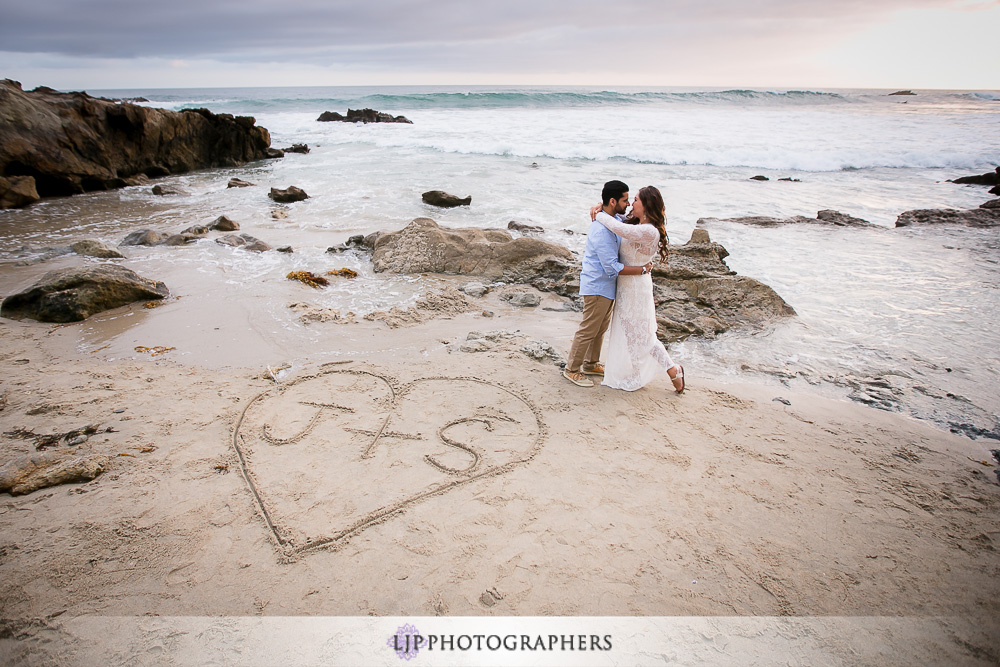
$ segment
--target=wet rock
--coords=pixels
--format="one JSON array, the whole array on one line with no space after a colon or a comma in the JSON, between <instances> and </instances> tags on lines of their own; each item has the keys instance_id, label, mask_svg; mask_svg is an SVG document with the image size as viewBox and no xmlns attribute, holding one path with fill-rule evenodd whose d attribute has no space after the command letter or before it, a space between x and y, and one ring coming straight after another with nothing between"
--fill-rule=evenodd
<instances>
[{"instance_id":1,"label":"wet rock","mask_svg":"<svg viewBox=\"0 0 1000 667\"><path fill-rule=\"evenodd\" d=\"M204 237L205 236L184 233L171 235L161 241L157 245L180 247L192 244Z\"/></svg>"},{"instance_id":2,"label":"wet rock","mask_svg":"<svg viewBox=\"0 0 1000 667\"><path fill-rule=\"evenodd\" d=\"M331 253L342 253L351 249L370 250L372 249L366 242L366 237L362 235L355 235L348 238L346 242L337 246L328 247L326 252Z\"/></svg>"},{"instance_id":3,"label":"wet rock","mask_svg":"<svg viewBox=\"0 0 1000 667\"><path fill-rule=\"evenodd\" d=\"M458 287L459 290L469 296L476 298L480 298L484 296L489 292L489 288L481 282L473 281L464 284Z\"/></svg>"},{"instance_id":4,"label":"wet rock","mask_svg":"<svg viewBox=\"0 0 1000 667\"><path fill-rule=\"evenodd\" d=\"M792 224L817 224L847 227L879 227L871 222L832 210L823 210L818 212L816 218L811 218L803 216L794 216L787 218L776 218L764 216L750 216L720 219L716 218L701 218L696 222L699 226L721 221L748 225L769 227Z\"/></svg>"},{"instance_id":5,"label":"wet rock","mask_svg":"<svg viewBox=\"0 0 1000 667\"><path fill-rule=\"evenodd\" d=\"M210 227L210 229L218 231L237 231L240 229L240 225L236 222L223 215L214 220Z\"/></svg>"},{"instance_id":6,"label":"wet rock","mask_svg":"<svg viewBox=\"0 0 1000 667\"><path fill-rule=\"evenodd\" d=\"M991 194L996 195L1000 195L1000 185L994 187L988 191L990 195Z\"/></svg>"},{"instance_id":7,"label":"wet rock","mask_svg":"<svg viewBox=\"0 0 1000 667\"><path fill-rule=\"evenodd\" d=\"M375 321L383 321L391 328L397 328L421 323L430 319L442 317L447 318L464 313L474 311L478 308L456 289L449 287L436 292L432 292L417 300L412 308L405 309L394 307L388 311L378 311L364 315L364 320Z\"/></svg>"},{"instance_id":8,"label":"wet rock","mask_svg":"<svg viewBox=\"0 0 1000 667\"><path fill-rule=\"evenodd\" d=\"M246 181L242 180L238 178L231 178L227 184L227 188L235 188L252 187L256 184Z\"/></svg>"},{"instance_id":9,"label":"wet rock","mask_svg":"<svg viewBox=\"0 0 1000 667\"><path fill-rule=\"evenodd\" d=\"M36 188L35 179L31 176L11 176L9 177L0 177L0 209L15 208L21 208L41 200Z\"/></svg>"},{"instance_id":10,"label":"wet rock","mask_svg":"<svg viewBox=\"0 0 1000 667\"><path fill-rule=\"evenodd\" d=\"M248 234L231 234L217 238L216 242L220 244L236 248L242 248L249 251L260 252L267 251L273 249L270 245Z\"/></svg>"},{"instance_id":11,"label":"wet rock","mask_svg":"<svg viewBox=\"0 0 1000 667\"><path fill-rule=\"evenodd\" d=\"M957 178L950 182L958 184L965 184L984 185L995 186L1000 185L1000 167L996 167L995 172L988 172L984 174Z\"/></svg>"},{"instance_id":12,"label":"wet rock","mask_svg":"<svg viewBox=\"0 0 1000 667\"><path fill-rule=\"evenodd\" d=\"M765 181L769 181L769 178L765 176L761 175L756 175L752 177L751 176L749 180L759 181L763 182Z\"/></svg>"},{"instance_id":13,"label":"wet rock","mask_svg":"<svg viewBox=\"0 0 1000 667\"><path fill-rule=\"evenodd\" d=\"M151 246L159 243L169 236L150 229L138 230L127 235L119 245L122 246Z\"/></svg>"},{"instance_id":14,"label":"wet rock","mask_svg":"<svg viewBox=\"0 0 1000 667\"><path fill-rule=\"evenodd\" d=\"M293 248L289 245L285 245L287 246L283 246L276 248L277 252L289 254L293 253Z\"/></svg>"},{"instance_id":15,"label":"wet rock","mask_svg":"<svg viewBox=\"0 0 1000 667\"><path fill-rule=\"evenodd\" d=\"M194 225L182 231L180 234L201 237L207 236L209 233L209 227L202 225Z\"/></svg>"},{"instance_id":16,"label":"wet rock","mask_svg":"<svg viewBox=\"0 0 1000 667\"><path fill-rule=\"evenodd\" d=\"M558 281L570 282L578 277L579 267L569 250L562 246L537 239L525 237L514 239L507 230L474 228L452 229L443 228L429 218L418 218L399 231L382 234L375 238L372 259L375 272L420 273L429 272L480 276L491 281L534 284L536 280L555 287Z\"/></svg>"},{"instance_id":17,"label":"wet rock","mask_svg":"<svg viewBox=\"0 0 1000 667\"><path fill-rule=\"evenodd\" d=\"M33 319L45 322L71 322L83 320L96 313L125 305L137 301L145 301L165 298L170 293L164 283L147 279L124 267L113 264L101 264L73 269L46 273L34 286L23 292L7 297L0 307L0 315L13 319Z\"/></svg>"},{"instance_id":18,"label":"wet rock","mask_svg":"<svg viewBox=\"0 0 1000 667\"><path fill-rule=\"evenodd\" d=\"M83 93L61 93L45 87L26 93L16 81L0 79L0 175L33 176L38 194L41 198L123 187L138 174L155 177L206 168L235 166L263 158L270 143L270 136L266 129L256 126L253 118L213 113L205 109L171 111L95 98Z\"/></svg>"},{"instance_id":19,"label":"wet rock","mask_svg":"<svg viewBox=\"0 0 1000 667\"><path fill-rule=\"evenodd\" d=\"M282 219L286 219L290 216L287 211L281 209L271 210L271 218L277 220Z\"/></svg>"},{"instance_id":20,"label":"wet rock","mask_svg":"<svg viewBox=\"0 0 1000 667\"><path fill-rule=\"evenodd\" d=\"M307 154L311 151L307 144L299 143L283 149L280 149L285 153L292 153Z\"/></svg>"},{"instance_id":21,"label":"wet rock","mask_svg":"<svg viewBox=\"0 0 1000 667\"><path fill-rule=\"evenodd\" d=\"M508 292L500 296L501 300L508 301L512 306L519 307L535 307L539 305L541 301L540 295L528 292Z\"/></svg>"},{"instance_id":22,"label":"wet rock","mask_svg":"<svg viewBox=\"0 0 1000 667\"><path fill-rule=\"evenodd\" d=\"M1000 198L994 199L986 202L980 205L980 208L989 209L1000 209Z\"/></svg>"},{"instance_id":23,"label":"wet rock","mask_svg":"<svg viewBox=\"0 0 1000 667\"><path fill-rule=\"evenodd\" d=\"M92 480L103 472L108 463L108 459L104 457L81 453L77 450L58 450L36 453L19 457L0 468L0 493L6 492L15 495L27 494L40 489L58 485Z\"/></svg>"},{"instance_id":24,"label":"wet rock","mask_svg":"<svg viewBox=\"0 0 1000 667\"><path fill-rule=\"evenodd\" d=\"M185 190L177 186L159 184L152 187L152 194L162 196L171 195L188 195L189 193Z\"/></svg>"},{"instance_id":25,"label":"wet rock","mask_svg":"<svg viewBox=\"0 0 1000 667\"><path fill-rule=\"evenodd\" d=\"M801 182L801 180L796 178L787 177L776 179L780 182Z\"/></svg>"},{"instance_id":26,"label":"wet rock","mask_svg":"<svg viewBox=\"0 0 1000 667\"><path fill-rule=\"evenodd\" d=\"M340 113L327 111L322 113L317 119L317 121L326 122L380 123L403 123L412 124L412 122L403 116L393 116L387 113L380 112L369 108L358 110L348 109L346 117Z\"/></svg>"},{"instance_id":27,"label":"wet rock","mask_svg":"<svg viewBox=\"0 0 1000 667\"><path fill-rule=\"evenodd\" d=\"M888 96L913 96L917 94L909 90L901 90L888 94Z\"/></svg>"},{"instance_id":28,"label":"wet rock","mask_svg":"<svg viewBox=\"0 0 1000 667\"><path fill-rule=\"evenodd\" d=\"M930 209L906 211L898 216L895 224L896 228L918 225L945 224L964 225L970 227L978 227L982 228L1000 226L1000 209L992 208L979 208L968 210L940 209Z\"/></svg>"},{"instance_id":29,"label":"wet rock","mask_svg":"<svg viewBox=\"0 0 1000 667\"><path fill-rule=\"evenodd\" d=\"M295 186L291 186L283 190L281 189L271 188L268 196L277 203L291 203L301 201L310 198L305 191Z\"/></svg>"},{"instance_id":30,"label":"wet rock","mask_svg":"<svg viewBox=\"0 0 1000 667\"><path fill-rule=\"evenodd\" d=\"M270 159L283 158L285 153L282 150L274 148L268 148L266 152L266 158Z\"/></svg>"},{"instance_id":31,"label":"wet rock","mask_svg":"<svg viewBox=\"0 0 1000 667\"><path fill-rule=\"evenodd\" d=\"M526 344L521 347L520 351L530 358L539 361L550 361L558 365L560 363L564 361L562 357L552 345L542 341L534 340L529 340Z\"/></svg>"},{"instance_id":32,"label":"wet rock","mask_svg":"<svg viewBox=\"0 0 1000 667\"><path fill-rule=\"evenodd\" d=\"M422 193L422 201L427 204L439 207L450 208L461 206L467 206L471 204L471 196L461 198L439 190L433 190Z\"/></svg>"},{"instance_id":33,"label":"wet rock","mask_svg":"<svg viewBox=\"0 0 1000 667\"><path fill-rule=\"evenodd\" d=\"M75 243L70 246L71 250L79 255L111 259L118 259L126 257L116 249L109 246L100 241L94 240L83 240Z\"/></svg>"},{"instance_id":34,"label":"wet rock","mask_svg":"<svg viewBox=\"0 0 1000 667\"><path fill-rule=\"evenodd\" d=\"M532 225L515 221L510 221L508 224L508 230L516 231L523 234L540 233L544 232L544 228L539 226Z\"/></svg>"}]
</instances>

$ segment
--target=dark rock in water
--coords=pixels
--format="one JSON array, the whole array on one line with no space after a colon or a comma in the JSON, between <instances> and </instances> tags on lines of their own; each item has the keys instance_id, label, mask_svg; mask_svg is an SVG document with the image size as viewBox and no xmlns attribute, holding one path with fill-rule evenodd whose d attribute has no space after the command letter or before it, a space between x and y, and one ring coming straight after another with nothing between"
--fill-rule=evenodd
<instances>
[{"instance_id":1,"label":"dark rock in water","mask_svg":"<svg viewBox=\"0 0 1000 667\"><path fill-rule=\"evenodd\" d=\"M193 225L179 233L183 235L188 235L202 237L208 235L210 230L207 226L201 225Z\"/></svg>"},{"instance_id":2,"label":"dark rock in water","mask_svg":"<svg viewBox=\"0 0 1000 667\"><path fill-rule=\"evenodd\" d=\"M995 172L990 172L980 175L962 177L949 181L958 184L963 184L984 185L995 186L1000 185L1000 167L996 167Z\"/></svg>"},{"instance_id":3,"label":"dark rock in water","mask_svg":"<svg viewBox=\"0 0 1000 667\"><path fill-rule=\"evenodd\" d=\"M162 196L169 195L187 195L190 193L179 187L175 186L158 184L152 188L152 194Z\"/></svg>"},{"instance_id":4,"label":"dark rock in water","mask_svg":"<svg viewBox=\"0 0 1000 667\"><path fill-rule=\"evenodd\" d=\"M232 234L217 238L215 242L228 246L242 248L249 251L260 252L271 250L273 248L266 243L248 234Z\"/></svg>"},{"instance_id":5,"label":"dark rock in water","mask_svg":"<svg viewBox=\"0 0 1000 667\"><path fill-rule=\"evenodd\" d=\"M7 297L0 307L0 315L13 319L33 319L45 322L71 322L83 320L94 314L141 300L160 299L167 297L169 293L164 283L147 279L124 267L114 264L101 264L74 269L51 272L43 276L36 285L23 292Z\"/></svg>"},{"instance_id":6,"label":"dark rock in water","mask_svg":"<svg viewBox=\"0 0 1000 667\"><path fill-rule=\"evenodd\" d=\"M287 245L276 248L277 252L290 254L293 253L293 249L291 246Z\"/></svg>"},{"instance_id":7,"label":"dark rock in water","mask_svg":"<svg viewBox=\"0 0 1000 667\"><path fill-rule=\"evenodd\" d=\"M67 483L72 483L92 480L102 473L108 462L106 457L82 453L77 449L61 449L52 451L34 453L17 457L0 468L0 493L9 493L13 495L27 494L40 489Z\"/></svg>"},{"instance_id":8,"label":"dark rock in water","mask_svg":"<svg viewBox=\"0 0 1000 667\"><path fill-rule=\"evenodd\" d=\"M957 434L964 435L974 440L981 437L997 440L1000 440L1000 425L992 429L981 428L969 423L957 423L953 422L949 424L951 432Z\"/></svg>"},{"instance_id":9,"label":"dark rock in water","mask_svg":"<svg viewBox=\"0 0 1000 667\"><path fill-rule=\"evenodd\" d=\"M316 119L321 122L341 122L382 123L403 123L412 124L412 122L403 116L394 116L368 108L359 110L348 109L346 117L336 112L325 111Z\"/></svg>"},{"instance_id":10,"label":"dark rock in water","mask_svg":"<svg viewBox=\"0 0 1000 667\"><path fill-rule=\"evenodd\" d=\"M227 185L227 189L230 188L235 188L252 187L256 185L253 183L236 178L231 178Z\"/></svg>"},{"instance_id":11,"label":"dark rock in water","mask_svg":"<svg viewBox=\"0 0 1000 667\"><path fill-rule=\"evenodd\" d=\"M461 198L439 190L432 190L422 194L422 199L424 203L439 207L449 208L470 205L472 197Z\"/></svg>"},{"instance_id":12,"label":"dark rock in water","mask_svg":"<svg viewBox=\"0 0 1000 667\"><path fill-rule=\"evenodd\" d=\"M973 227L993 227L1000 226L1000 209L990 208L979 208L968 210L938 209L912 210L904 212L898 216L895 224L896 228L916 225L937 224L958 224Z\"/></svg>"},{"instance_id":13,"label":"dark rock in water","mask_svg":"<svg viewBox=\"0 0 1000 667\"><path fill-rule=\"evenodd\" d=\"M285 152L279 149L272 148L268 148L266 152L266 158L270 159L283 158Z\"/></svg>"},{"instance_id":14,"label":"dark rock in water","mask_svg":"<svg viewBox=\"0 0 1000 667\"><path fill-rule=\"evenodd\" d=\"M351 249L359 249L371 251L372 247L370 244L366 243L366 237L362 235L355 235L348 238L346 242L337 246L329 247L326 252L331 253L341 253Z\"/></svg>"},{"instance_id":15,"label":"dark rock in water","mask_svg":"<svg viewBox=\"0 0 1000 667\"><path fill-rule=\"evenodd\" d=\"M32 176L40 198L122 187L129 184L129 179L141 174L154 177L213 167L231 167L264 158L270 142L268 130L256 126L253 118L213 113L204 109L171 111L95 98L83 93L61 93L44 87L26 93L16 81L1 80L0 87L0 174L7 176Z\"/></svg>"},{"instance_id":16,"label":"dark rock in water","mask_svg":"<svg viewBox=\"0 0 1000 667\"><path fill-rule=\"evenodd\" d=\"M788 177L784 177L786 178L781 178L776 180L783 182L801 182L801 180L799 179Z\"/></svg>"},{"instance_id":17,"label":"dark rock in water","mask_svg":"<svg viewBox=\"0 0 1000 667\"><path fill-rule=\"evenodd\" d=\"M202 235L183 233L177 234L171 235L159 242L157 245L170 246L183 246L191 244L205 237Z\"/></svg>"},{"instance_id":18,"label":"dark rock in water","mask_svg":"<svg viewBox=\"0 0 1000 667\"><path fill-rule=\"evenodd\" d=\"M914 96L917 94L909 90L901 90L888 94L888 96Z\"/></svg>"},{"instance_id":19,"label":"dark rock in water","mask_svg":"<svg viewBox=\"0 0 1000 667\"><path fill-rule=\"evenodd\" d=\"M980 208L989 209L996 209L1000 208L1000 198L994 199L986 202L980 205Z\"/></svg>"},{"instance_id":20,"label":"dark rock in water","mask_svg":"<svg viewBox=\"0 0 1000 667\"><path fill-rule=\"evenodd\" d=\"M75 243L70 246L71 250L78 255L112 259L118 259L126 257L121 252L97 240L83 240Z\"/></svg>"},{"instance_id":21,"label":"dark rock in water","mask_svg":"<svg viewBox=\"0 0 1000 667\"><path fill-rule=\"evenodd\" d=\"M240 229L240 225L234 221L223 215L218 217L211 225L209 229L220 231L236 231Z\"/></svg>"},{"instance_id":22,"label":"dark rock in water","mask_svg":"<svg viewBox=\"0 0 1000 667\"><path fill-rule=\"evenodd\" d=\"M761 182L765 181L769 181L769 178L765 176L761 175L756 175L752 177L748 180L762 181Z\"/></svg>"},{"instance_id":23,"label":"dark rock in water","mask_svg":"<svg viewBox=\"0 0 1000 667\"><path fill-rule=\"evenodd\" d=\"M311 151L307 144L293 144L292 146L282 149L281 150L285 153L294 153L307 154Z\"/></svg>"},{"instance_id":24,"label":"dark rock in water","mask_svg":"<svg viewBox=\"0 0 1000 667\"><path fill-rule=\"evenodd\" d=\"M285 190L271 188L268 196L275 202L284 203L288 203L297 202L309 198L305 191L295 186L291 186Z\"/></svg>"},{"instance_id":25,"label":"dark rock in water","mask_svg":"<svg viewBox=\"0 0 1000 667\"><path fill-rule=\"evenodd\" d=\"M989 190L989 194L998 195L1000 195L1000 185L997 186Z\"/></svg>"},{"instance_id":26,"label":"dark rock in water","mask_svg":"<svg viewBox=\"0 0 1000 667\"><path fill-rule=\"evenodd\" d=\"M119 245L124 246L140 245L149 246L156 245L169 236L149 229L143 230L138 230L127 235Z\"/></svg>"},{"instance_id":27,"label":"dark rock in water","mask_svg":"<svg viewBox=\"0 0 1000 667\"><path fill-rule=\"evenodd\" d=\"M742 224L768 227L791 224L820 224L847 227L879 227L873 223L833 210L823 210L818 212L816 218L810 218L803 216L793 216L789 218L776 218L764 216L750 216L735 218L720 219L716 218L702 218L697 221L698 226L715 222L732 222Z\"/></svg>"},{"instance_id":28,"label":"dark rock in water","mask_svg":"<svg viewBox=\"0 0 1000 667\"><path fill-rule=\"evenodd\" d=\"M35 179L31 176L12 176L8 178L0 177L0 209L13 208L22 208L40 200L35 184Z\"/></svg>"},{"instance_id":29,"label":"dark rock in water","mask_svg":"<svg viewBox=\"0 0 1000 667\"><path fill-rule=\"evenodd\" d=\"M507 229L519 232L523 234L536 233L540 233L544 232L544 228L539 226L531 225L515 221L509 221Z\"/></svg>"}]
</instances>

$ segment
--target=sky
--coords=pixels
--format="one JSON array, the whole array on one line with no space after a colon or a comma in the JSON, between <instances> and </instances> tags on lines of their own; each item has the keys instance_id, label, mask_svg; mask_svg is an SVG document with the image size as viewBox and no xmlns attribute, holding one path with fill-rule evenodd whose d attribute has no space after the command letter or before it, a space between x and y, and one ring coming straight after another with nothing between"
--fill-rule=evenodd
<instances>
[{"instance_id":1,"label":"sky","mask_svg":"<svg viewBox=\"0 0 1000 667\"><path fill-rule=\"evenodd\" d=\"M0 0L0 76L21 81L26 89L42 85L64 90L178 87L352 85L536 85L816 88L1000 89L1000 50L995 47L1000 28L1000 0L621 0L601 2L590 0L363 0L32 0Z\"/></svg>"}]
</instances>

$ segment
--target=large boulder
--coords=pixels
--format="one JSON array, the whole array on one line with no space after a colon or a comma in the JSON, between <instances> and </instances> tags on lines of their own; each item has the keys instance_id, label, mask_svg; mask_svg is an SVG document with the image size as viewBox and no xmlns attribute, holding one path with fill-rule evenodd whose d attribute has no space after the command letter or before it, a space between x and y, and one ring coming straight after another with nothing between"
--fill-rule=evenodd
<instances>
[{"instance_id":1,"label":"large boulder","mask_svg":"<svg viewBox=\"0 0 1000 667\"><path fill-rule=\"evenodd\" d=\"M266 129L256 126L254 118L212 113L205 109L171 111L92 97L84 93L61 93L45 87L25 93L18 82L0 79L0 175L10 179L16 176L33 176L38 196L42 198L123 187L139 174L155 177L213 167L231 167L267 157L271 137Z\"/></svg>"},{"instance_id":2,"label":"large boulder","mask_svg":"<svg viewBox=\"0 0 1000 667\"><path fill-rule=\"evenodd\" d=\"M0 209L24 207L40 200L35 184L35 179L31 176L12 176L8 178L0 177Z\"/></svg>"},{"instance_id":3,"label":"large boulder","mask_svg":"<svg viewBox=\"0 0 1000 667\"><path fill-rule=\"evenodd\" d=\"M83 320L93 314L142 300L162 299L170 294L163 282L149 280L122 266L111 264L101 264L47 273L34 286L23 292L7 297L0 306L0 316L15 319L33 319L45 322L71 322Z\"/></svg>"},{"instance_id":4,"label":"large boulder","mask_svg":"<svg viewBox=\"0 0 1000 667\"><path fill-rule=\"evenodd\" d=\"M364 123L403 123L412 124L412 122L403 116L393 116L387 113L379 112L369 108L358 110L348 109L346 117L340 113L327 111L322 113L317 120L321 122L351 122L355 123L359 122Z\"/></svg>"},{"instance_id":5,"label":"large boulder","mask_svg":"<svg viewBox=\"0 0 1000 667\"><path fill-rule=\"evenodd\" d=\"M716 218L701 218L696 222L699 226L721 221L756 226L769 227L792 224L814 224L847 227L878 227L872 223L834 210L820 210L814 219L804 216L794 216L786 218L778 218L763 216L750 216L720 219Z\"/></svg>"},{"instance_id":6,"label":"large boulder","mask_svg":"<svg viewBox=\"0 0 1000 667\"><path fill-rule=\"evenodd\" d=\"M1000 209L990 208L979 208L968 210L940 209L926 209L906 211L899 215L895 224L896 228L917 225L944 224L954 224L972 227L993 227L1000 226Z\"/></svg>"},{"instance_id":7,"label":"large boulder","mask_svg":"<svg viewBox=\"0 0 1000 667\"><path fill-rule=\"evenodd\" d=\"M372 259L375 272L408 273L422 273L427 272L481 276L488 279L516 283L529 283L546 278L562 278L576 266L571 252L565 247L537 239L524 237L515 239L506 230L473 228L451 229L441 227L430 218L417 218L400 231L381 234L374 239Z\"/></svg>"},{"instance_id":8,"label":"large boulder","mask_svg":"<svg viewBox=\"0 0 1000 667\"><path fill-rule=\"evenodd\" d=\"M422 201L427 204L439 207L449 208L461 206L467 206L471 204L471 196L461 198L439 190L433 190L422 193Z\"/></svg>"}]
</instances>

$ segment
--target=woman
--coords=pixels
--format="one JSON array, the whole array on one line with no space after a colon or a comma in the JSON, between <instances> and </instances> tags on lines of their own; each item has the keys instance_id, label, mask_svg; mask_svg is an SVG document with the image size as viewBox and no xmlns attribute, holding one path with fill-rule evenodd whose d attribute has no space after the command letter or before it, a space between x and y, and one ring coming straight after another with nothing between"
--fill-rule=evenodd
<instances>
[{"instance_id":1,"label":"woman","mask_svg":"<svg viewBox=\"0 0 1000 667\"><path fill-rule=\"evenodd\" d=\"M613 313L609 331L603 385L618 389L633 391L645 386L661 372L666 371L677 393L685 391L683 367L674 364L664 346L656 337L656 324L651 272L636 276L619 276ZM639 190L634 200L628 221L622 222L596 208L591 210L591 217L622 238L619 254L620 261L627 265L646 265L658 252L660 261L666 262L668 251L668 240L665 228L665 207L659 190L651 185Z\"/></svg>"}]
</instances>

